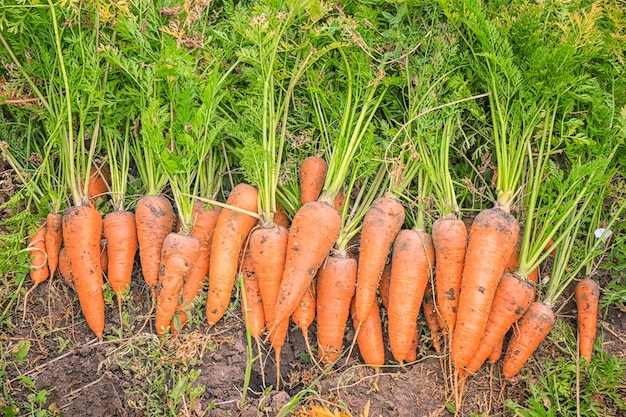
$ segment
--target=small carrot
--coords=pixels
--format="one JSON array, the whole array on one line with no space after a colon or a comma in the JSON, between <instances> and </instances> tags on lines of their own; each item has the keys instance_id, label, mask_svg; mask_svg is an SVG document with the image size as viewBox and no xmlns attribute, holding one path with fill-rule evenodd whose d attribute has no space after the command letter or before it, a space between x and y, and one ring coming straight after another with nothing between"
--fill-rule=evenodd
<instances>
[{"instance_id":1,"label":"small carrot","mask_svg":"<svg viewBox=\"0 0 626 417\"><path fill-rule=\"evenodd\" d=\"M360 249L357 278L356 303L357 318L361 322L365 321L371 309L371 305L376 302L376 293L390 248L404 221L405 216L403 207L397 199L388 197L382 197L375 200L365 215L361 232Z\"/></svg>"},{"instance_id":2,"label":"small carrot","mask_svg":"<svg viewBox=\"0 0 626 417\"><path fill-rule=\"evenodd\" d=\"M90 175L88 187L88 196L91 202L95 203L98 199L106 196L109 190L107 184L111 181L107 171L103 168L98 169L96 166L92 166L90 171Z\"/></svg>"},{"instance_id":3,"label":"small carrot","mask_svg":"<svg viewBox=\"0 0 626 417\"><path fill-rule=\"evenodd\" d=\"M346 322L350 314L350 304L355 292L357 268L357 261L351 258L330 255L326 260L325 264L319 271L317 278L317 335L319 356L324 363L331 363L337 360L341 354Z\"/></svg>"},{"instance_id":4,"label":"small carrot","mask_svg":"<svg viewBox=\"0 0 626 417\"><path fill-rule=\"evenodd\" d=\"M101 250L102 218L99 212L90 206L78 206L66 210L63 215L63 238L70 264L72 276L81 307L88 325L98 338L102 338L104 329L104 321L103 274L100 259Z\"/></svg>"},{"instance_id":5,"label":"small carrot","mask_svg":"<svg viewBox=\"0 0 626 417\"><path fill-rule=\"evenodd\" d=\"M551 307L541 302L534 302L529 308L519 321L516 330L511 338L504 357L502 372L506 378L512 378L518 374L528 359L553 328L555 321L554 313Z\"/></svg>"},{"instance_id":6,"label":"small carrot","mask_svg":"<svg viewBox=\"0 0 626 417\"><path fill-rule=\"evenodd\" d=\"M292 320L302 332L307 350L308 354L312 356L312 351L309 339L309 328L315 319L316 315L316 280L313 281L303 296L300 302L292 314Z\"/></svg>"},{"instance_id":7,"label":"small carrot","mask_svg":"<svg viewBox=\"0 0 626 417\"><path fill-rule=\"evenodd\" d=\"M46 225L45 242L47 260L50 276L53 277L58 265L59 258L59 254L62 244L63 237L62 232L62 213L52 213L52 212L47 215Z\"/></svg>"},{"instance_id":8,"label":"small carrot","mask_svg":"<svg viewBox=\"0 0 626 417\"><path fill-rule=\"evenodd\" d=\"M218 215L211 244L209 271L209 286L206 310L206 315L209 326L213 326L222 318L228 307L234 286L239 264L239 260L245 242L250 232L257 222L256 218L236 210L224 207ZM258 193L257 188L248 184L242 183L235 186L229 194L226 204L235 207L252 212L257 213Z\"/></svg>"},{"instance_id":9,"label":"small carrot","mask_svg":"<svg viewBox=\"0 0 626 417\"><path fill-rule=\"evenodd\" d=\"M431 236L423 230L411 229L405 229L399 232L393 244L391 267L391 280L389 292L388 329L390 347L395 360L401 363L405 361L417 328L417 319L426 287L434 268L435 256Z\"/></svg>"},{"instance_id":10,"label":"small carrot","mask_svg":"<svg viewBox=\"0 0 626 417\"><path fill-rule=\"evenodd\" d=\"M103 220L103 232L106 240L107 254L107 264L111 264L106 273L107 278L118 301L118 306L121 306L122 298L122 292L130 286L134 262L137 249L137 228L134 213L127 211L113 211L105 216Z\"/></svg>"},{"instance_id":11,"label":"small carrot","mask_svg":"<svg viewBox=\"0 0 626 417\"><path fill-rule=\"evenodd\" d=\"M158 284L158 277L162 246L165 238L173 229L176 218L171 204L169 200L163 196L157 195L147 195L138 200L135 212L135 218L137 226L137 236L139 248L139 255L142 273L145 281L153 292Z\"/></svg>"},{"instance_id":12,"label":"small carrot","mask_svg":"<svg viewBox=\"0 0 626 417\"><path fill-rule=\"evenodd\" d=\"M491 364L495 364L500 358L502 354L504 345L504 338L502 338L494 347L488 358L488 359Z\"/></svg>"},{"instance_id":13,"label":"small carrot","mask_svg":"<svg viewBox=\"0 0 626 417\"><path fill-rule=\"evenodd\" d=\"M59 252L59 259L58 268L61 275L64 280L71 288L75 290L74 281L71 271L71 267L69 258L67 255L67 251L64 245Z\"/></svg>"},{"instance_id":14,"label":"small carrot","mask_svg":"<svg viewBox=\"0 0 626 417\"><path fill-rule=\"evenodd\" d=\"M437 316L439 315L435 307L433 290L429 281L427 285L422 303L422 308L429 329L430 329L433 346L437 354L441 354L441 344L439 338L441 330Z\"/></svg>"},{"instance_id":15,"label":"small carrot","mask_svg":"<svg viewBox=\"0 0 626 417\"><path fill-rule=\"evenodd\" d=\"M104 275L107 276L108 272L108 267L109 263L108 252L106 241L107 240L101 239L100 246L100 261L101 269Z\"/></svg>"},{"instance_id":16,"label":"small carrot","mask_svg":"<svg viewBox=\"0 0 626 417\"><path fill-rule=\"evenodd\" d=\"M341 211L342 206L345 202L346 196L345 189L341 188L337 193L333 201L333 206L337 211Z\"/></svg>"},{"instance_id":17,"label":"small carrot","mask_svg":"<svg viewBox=\"0 0 626 417\"><path fill-rule=\"evenodd\" d=\"M290 225L291 221L285 209L285 208L278 204L277 203L276 211L274 215L274 223L278 226L285 227L283 228L288 229Z\"/></svg>"},{"instance_id":18,"label":"small carrot","mask_svg":"<svg viewBox=\"0 0 626 417\"><path fill-rule=\"evenodd\" d=\"M360 330L357 336L357 343L360 354L366 364L372 368L378 373L385 360L385 350L383 338L382 322L378 302L372 303L372 311L368 314L365 322L359 322L356 316L356 309L353 298L351 305L351 314L354 328Z\"/></svg>"},{"instance_id":19,"label":"small carrot","mask_svg":"<svg viewBox=\"0 0 626 417\"><path fill-rule=\"evenodd\" d=\"M405 357L405 362L409 363L413 362L417 360L417 350L419 342L419 329L418 324L416 324L411 339L411 341L409 349Z\"/></svg>"},{"instance_id":20,"label":"small carrot","mask_svg":"<svg viewBox=\"0 0 626 417\"><path fill-rule=\"evenodd\" d=\"M42 224L29 238L27 248L26 250L30 252L30 270L29 275L34 284L24 297L24 319L26 314L27 299L31 292L47 279L50 275L48 267L45 242L46 226Z\"/></svg>"},{"instance_id":21,"label":"small carrot","mask_svg":"<svg viewBox=\"0 0 626 417\"><path fill-rule=\"evenodd\" d=\"M251 337L259 339L265 327L265 317L263 309L263 302L261 298L258 281L252 266L250 249L248 245L245 251L241 265L241 272L245 289L246 303L242 303L242 314L245 322L248 327Z\"/></svg>"},{"instance_id":22,"label":"small carrot","mask_svg":"<svg viewBox=\"0 0 626 417\"><path fill-rule=\"evenodd\" d=\"M323 187L328 169L328 164L323 158L314 155L306 158L302 163L300 167L300 192L302 205L312 201L316 201L319 197Z\"/></svg>"},{"instance_id":23,"label":"small carrot","mask_svg":"<svg viewBox=\"0 0 626 417\"><path fill-rule=\"evenodd\" d=\"M382 304L386 311L389 307L389 290L391 278L391 265L392 264L388 263L383 270L379 287L379 291L381 299Z\"/></svg>"},{"instance_id":24,"label":"small carrot","mask_svg":"<svg viewBox=\"0 0 626 417\"><path fill-rule=\"evenodd\" d=\"M173 232L167 235L163 243L158 277L159 281L160 290L158 294L155 321L156 332L160 335L164 334L169 328L172 319L179 304L182 288L185 281L189 275L195 259L197 258L199 249L199 240L192 236Z\"/></svg>"},{"instance_id":25,"label":"small carrot","mask_svg":"<svg viewBox=\"0 0 626 417\"><path fill-rule=\"evenodd\" d=\"M589 278L585 278L578 282L575 288L575 298L578 312L577 316L578 340L580 356L591 362L593 347L596 335L596 329L598 306L600 293L600 289L596 281Z\"/></svg>"}]
</instances>

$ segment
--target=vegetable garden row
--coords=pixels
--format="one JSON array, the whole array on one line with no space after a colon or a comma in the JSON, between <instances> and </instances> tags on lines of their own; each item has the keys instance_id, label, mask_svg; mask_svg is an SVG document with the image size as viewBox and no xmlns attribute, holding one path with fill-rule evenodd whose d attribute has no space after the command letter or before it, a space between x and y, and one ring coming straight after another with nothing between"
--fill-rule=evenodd
<instances>
[{"instance_id":1,"label":"vegetable garden row","mask_svg":"<svg viewBox=\"0 0 626 417\"><path fill-rule=\"evenodd\" d=\"M604 2L579 4L474 1L338 3L273 1L244 3L200 1L74 1L28 5L18 2L0 11L0 98L5 116L29 118L29 133L22 143L2 143L2 155L20 175L23 193L41 222L32 227L27 245L32 286L21 302L26 315L30 292L58 272L76 292L86 321L98 339L105 334L104 286L114 291L121 316L132 279L144 279L154 301L154 327L159 335L182 332L191 315L205 314L207 328L217 327L232 302L240 302L248 335L273 346L278 370L281 351L291 321L301 329L308 345L309 328L316 319L316 360L333 365L352 347L343 344L345 328L350 318L356 331L355 342L363 361L378 371L388 348L397 364L416 361L419 343L432 343L438 354L449 359L457 391L488 361L502 361L503 376L514 378L554 325L556 304L575 281L580 355L590 362L594 346L599 288L589 276L611 241L611 231L625 207L612 184L621 176L626 115L623 72L624 28L620 5ZM420 310L430 331L417 329ZM195 308L201 297L207 297L204 313ZM430 334L430 341L418 340L420 332Z\"/></svg>"}]
</instances>

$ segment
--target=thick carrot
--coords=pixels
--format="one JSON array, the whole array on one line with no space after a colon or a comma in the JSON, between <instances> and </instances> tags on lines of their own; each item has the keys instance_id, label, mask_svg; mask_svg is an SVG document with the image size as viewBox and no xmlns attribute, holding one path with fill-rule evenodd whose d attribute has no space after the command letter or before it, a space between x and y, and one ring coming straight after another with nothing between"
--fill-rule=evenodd
<instances>
[{"instance_id":1,"label":"thick carrot","mask_svg":"<svg viewBox=\"0 0 626 417\"><path fill-rule=\"evenodd\" d=\"M436 296L438 309L445 325L444 330L448 335L452 335L456 321L463 270L465 260L468 234L464 222L453 217L438 218L432 225L432 238L436 256L435 262L436 266Z\"/></svg>"},{"instance_id":2,"label":"thick carrot","mask_svg":"<svg viewBox=\"0 0 626 417\"><path fill-rule=\"evenodd\" d=\"M451 346L451 358L454 364L458 368L467 366L477 350L489 316L490 307L494 297L498 282L503 275L506 264L512 253L519 231L519 225L516 219L500 207L481 211L475 218L469 236L468 244L457 313L457 320Z\"/></svg>"},{"instance_id":3,"label":"thick carrot","mask_svg":"<svg viewBox=\"0 0 626 417\"><path fill-rule=\"evenodd\" d=\"M505 273L498 284L485 330L477 350L467 367L467 371L475 374L492 352L496 346L504 337L515 321L521 318L534 300L535 296L535 286L530 282L520 277L510 273Z\"/></svg>"},{"instance_id":4,"label":"thick carrot","mask_svg":"<svg viewBox=\"0 0 626 417\"><path fill-rule=\"evenodd\" d=\"M242 314L251 336L256 339L260 338L265 327L265 318L259 285L252 265L250 247L248 246L245 251L241 265L241 270L245 292L246 301L244 305L242 301Z\"/></svg>"},{"instance_id":5,"label":"thick carrot","mask_svg":"<svg viewBox=\"0 0 626 417\"><path fill-rule=\"evenodd\" d=\"M354 328L360 330L357 336L357 343L360 354L366 364L378 372L385 361L385 351L383 337L382 323L379 306L377 302L372 305L372 311L368 314L365 322L359 322L356 316L356 309L353 298L351 305L351 314Z\"/></svg>"},{"instance_id":6,"label":"thick carrot","mask_svg":"<svg viewBox=\"0 0 626 417\"><path fill-rule=\"evenodd\" d=\"M130 286L134 261L137 250L137 228L134 213L127 211L115 211L106 215L103 220L103 230L106 241L107 249L107 259L110 266L107 273L107 278L118 301L118 305L121 305L122 299L122 292Z\"/></svg>"},{"instance_id":7,"label":"thick carrot","mask_svg":"<svg viewBox=\"0 0 626 417\"><path fill-rule=\"evenodd\" d=\"M42 225L29 237L26 250L30 252L30 268L29 275L34 285L27 292L24 297L24 319L26 314L27 299L31 292L47 279L50 275L47 260L46 247L45 243L46 225Z\"/></svg>"},{"instance_id":8,"label":"thick carrot","mask_svg":"<svg viewBox=\"0 0 626 417\"><path fill-rule=\"evenodd\" d=\"M402 226L405 216L403 207L397 199L388 197L381 197L375 200L365 215L361 232L360 249L357 278L357 286L355 298L357 319L361 322L365 321L371 309L371 305L376 302L376 293L391 245Z\"/></svg>"},{"instance_id":9,"label":"thick carrot","mask_svg":"<svg viewBox=\"0 0 626 417\"><path fill-rule=\"evenodd\" d=\"M383 270L381 277L379 288L379 291L383 307L388 311L389 305L389 290L391 279L391 265L392 264L388 263Z\"/></svg>"},{"instance_id":10,"label":"thick carrot","mask_svg":"<svg viewBox=\"0 0 626 417\"><path fill-rule=\"evenodd\" d=\"M155 318L155 325L157 333L160 335L164 334L169 328L172 319L179 304L182 288L190 273L195 259L197 258L200 244L197 238L190 236L173 232L167 235L163 243L158 277L159 281L160 290L158 294Z\"/></svg>"},{"instance_id":11,"label":"thick carrot","mask_svg":"<svg viewBox=\"0 0 626 417\"><path fill-rule=\"evenodd\" d=\"M346 323L350 314L350 304L355 293L357 269L357 261L351 258L330 255L326 260L323 267L319 270L317 278L317 331L318 353L323 363L331 363L337 360L341 353Z\"/></svg>"},{"instance_id":12,"label":"thick carrot","mask_svg":"<svg viewBox=\"0 0 626 417\"><path fill-rule=\"evenodd\" d=\"M435 307L433 290L429 281L426 288L422 304L423 313L430 331L432 340L433 346L437 354L441 354L441 344L439 338L441 330L437 316L439 315Z\"/></svg>"},{"instance_id":13,"label":"thick carrot","mask_svg":"<svg viewBox=\"0 0 626 417\"><path fill-rule=\"evenodd\" d=\"M312 354L309 338L309 328L315 319L316 315L316 281L314 280L306 291L292 315L292 320L302 332L307 350L310 355Z\"/></svg>"},{"instance_id":14,"label":"thick carrot","mask_svg":"<svg viewBox=\"0 0 626 417\"><path fill-rule=\"evenodd\" d=\"M61 275L64 280L71 288L75 290L74 282L73 277L71 271L71 267L69 258L67 255L67 251L64 245L59 252L59 259L58 268Z\"/></svg>"},{"instance_id":15,"label":"thick carrot","mask_svg":"<svg viewBox=\"0 0 626 417\"><path fill-rule=\"evenodd\" d=\"M158 277L162 246L165 238L173 229L176 218L171 204L169 200L163 196L153 195L141 197L137 203L135 214L135 218L137 226L137 236L139 248L139 254L142 273L145 281L153 292L158 284Z\"/></svg>"},{"instance_id":16,"label":"thick carrot","mask_svg":"<svg viewBox=\"0 0 626 417\"><path fill-rule=\"evenodd\" d=\"M300 195L302 205L317 200L321 193L325 180L328 168L328 164L323 158L314 155L306 158L302 163L300 167Z\"/></svg>"},{"instance_id":17,"label":"thick carrot","mask_svg":"<svg viewBox=\"0 0 626 417\"><path fill-rule=\"evenodd\" d=\"M58 265L59 259L59 254L62 244L63 237L62 230L62 213L49 213L47 216L45 238L45 243L49 273L51 277L53 277Z\"/></svg>"},{"instance_id":18,"label":"thick carrot","mask_svg":"<svg viewBox=\"0 0 626 417\"><path fill-rule=\"evenodd\" d=\"M511 378L515 376L519 373L526 362L549 333L554 325L555 317L551 307L541 302L534 302L529 308L519 321L516 330L510 340L504 357L502 373L507 378Z\"/></svg>"},{"instance_id":19,"label":"thick carrot","mask_svg":"<svg viewBox=\"0 0 626 417\"><path fill-rule=\"evenodd\" d=\"M432 240L429 234L422 230L406 229L399 232L393 244L391 267L391 280L389 292L388 327L390 349L395 359L400 363L404 362L411 347L411 344L417 328L417 320L425 290L434 268L435 255Z\"/></svg>"},{"instance_id":20,"label":"thick carrot","mask_svg":"<svg viewBox=\"0 0 626 417\"><path fill-rule=\"evenodd\" d=\"M590 362L591 360L596 333L597 316L600 291L598 284L593 280L589 278L585 278L578 282L575 288L575 298L578 312L577 316L579 351L581 356Z\"/></svg>"},{"instance_id":21,"label":"thick carrot","mask_svg":"<svg viewBox=\"0 0 626 417\"><path fill-rule=\"evenodd\" d=\"M211 244L209 271L209 286L206 310L206 316L210 327L216 324L223 316L229 304L237 273L242 249L251 230L257 224L257 219L247 214L225 207L218 215ZM231 190L226 203L228 205L256 213L258 209L258 192L257 188L248 184L242 183L237 185Z\"/></svg>"},{"instance_id":22,"label":"thick carrot","mask_svg":"<svg viewBox=\"0 0 626 417\"><path fill-rule=\"evenodd\" d=\"M198 255L194 262L191 272L183 287L182 293L181 302L177 309L178 314L172 323L171 328L172 332L179 331L187 321L189 311L193 306L193 300L199 295L208 276L210 260L210 248L217 218L221 211L221 207L214 206L207 210L204 203L198 201L194 204L192 217L195 219L191 235L199 240L199 250Z\"/></svg>"},{"instance_id":23,"label":"thick carrot","mask_svg":"<svg viewBox=\"0 0 626 417\"><path fill-rule=\"evenodd\" d=\"M81 307L88 325L98 338L102 338L104 327L104 319L103 276L100 259L101 250L102 218L99 212L90 206L79 206L65 210L63 217L63 238L70 264L72 276Z\"/></svg>"},{"instance_id":24,"label":"thick carrot","mask_svg":"<svg viewBox=\"0 0 626 417\"><path fill-rule=\"evenodd\" d=\"M285 266L281 280L280 290L275 307L274 326L278 324L289 317L293 312L333 246L339 235L341 224L341 219L338 211L325 201L308 202L300 208L293 219L289 234Z\"/></svg>"}]
</instances>

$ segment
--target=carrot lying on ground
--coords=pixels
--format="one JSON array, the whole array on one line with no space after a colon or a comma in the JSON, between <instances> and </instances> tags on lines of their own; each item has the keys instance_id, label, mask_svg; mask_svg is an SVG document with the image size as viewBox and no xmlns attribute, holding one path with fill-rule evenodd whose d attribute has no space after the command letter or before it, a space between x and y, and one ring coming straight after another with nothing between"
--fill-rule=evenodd
<instances>
[{"instance_id":1,"label":"carrot lying on ground","mask_svg":"<svg viewBox=\"0 0 626 417\"><path fill-rule=\"evenodd\" d=\"M302 332L308 353L313 357L309 339L309 328L315 319L316 315L316 294L315 290L316 286L316 280L314 280L306 291L292 315L292 320Z\"/></svg>"},{"instance_id":2,"label":"carrot lying on ground","mask_svg":"<svg viewBox=\"0 0 626 417\"><path fill-rule=\"evenodd\" d=\"M397 234L392 252L391 271L391 279L389 291L388 330L390 348L395 359L400 363L404 362L410 349L417 327L417 320L425 290L434 268L435 256L434 249L430 235L423 230L410 229L404 229Z\"/></svg>"},{"instance_id":3,"label":"carrot lying on ground","mask_svg":"<svg viewBox=\"0 0 626 417\"><path fill-rule=\"evenodd\" d=\"M83 205L67 209L63 216L63 239L69 261L76 292L83 312L88 325L98 338L102 338L104 327L104 317L103 276L100 258L101 250L102 218L99 212L92 207Z\"/></svg>"},{"instance_id":4,"label":"carrot lying on ground","mask_svg":"<svg viewBox=\"0 0 626 417\"><path fill-rule=\"evenodd\" d=\"M159 280L158 277L162 246L165 238L173 229L176 218L171 204L169 200L163 196L157 195L147 195L138 200L135 212L135 217L137 228L137 236L142 274L145 281L154 293Z\"/></svg>"},{"instance_id":5,"label":"carrot lying on ground","mask_svg":"<svg viewBox=\"0 0 626 417\"><path fill-rule=\"evenodd\" d=\"M600 288L594 279L586 278L578 282L575 288L575 298L578 312L577 317L578 338L579 352L580 356L590 362L591 360L596 333L597 313L600 294Z\"/></svg>"},{"instance_id":6,"label":"carrot lying on ground","mask_svg":"<svg viewBox=\"0 0 626 417\"><path fill-rule=\"evenodd\" d=\"M372 304L372 311L367 315L367 319L363 323L359 322L356 316L356 310L353 297L351 305L351 315L353 322L353 327L356 329L361 328L357 336L357 343L360 354L366 364L372 368L378 373L385 360L385 349L383 339L382 323L379 306L377 302Z\"/></svg>"},{"instance_id":7,"label":"carrot lying on ground","mask_svg":"<svg viewBox=\"0 0 626 417\"><path fill-rule=\"evenodd\" d=\"M379 291L381 299L382 304L386 311L389 307L389 291L391 276L391 264L389 263L385 265L382 273L379 287Z\"/></svg>"},{"instance_id":8,"label":"carrot lying on ground","mask_svg":"<svg viewBox=\"0 0 626 417\"><path fill-rule=\"evenodd\" d=\"M506 264L512 253L519 231L519 225L516 219L505 209L498 207L484 210L476 216L470 232L457 313L457 319L451 347L451 358L455 366L459 368L467 366L478 348L483 335L498 282L503 275Z\"/></svg>"},{"instance_id":9,"label":"carrot lying on ground","mask_svg":"<svg viewBox=\"0 0 626 417\"><path fill-rule=\"evenodd\" d=\"M376 300L376 293L389 251L393 241L403 225L405 216L403 206L397 199L389 197L382 197L375 200L365 215L361 232L359 261L358 263L357 284L355 299L356 313L359 321L364 323Z\"/></svg>"},{"instance_id":10,"label":"carrot lying on ground","mask_svg":"<svg viewBox=\"0 0 626 417\"><path fill-rule=\"evenodd\" d=\"M502 374L507 378L511 378L515 376L519 373L526 362L549 333L553 327L555 322L555 317L551 307L541 302L534 302L519 321L514 333L509 342L503 362Z\"/></svg>"},{"instance_id":11,"label":"carrot lying on ground","mask_svg":"<svg viewBox=\"0 0 626 417\"><path fill-rule=\"evenodd\" d=\"M357 269L357 261L351 258L330 255L326 260L325 265L318 271L316 292L317 296L317 330L318 352L322 362L329 364L337 360L342 352L342 344L344 336L346 323L350 314L350 304L355 292Z\"/></svg>"},{"instance_id":12,"label":"carrot lying on ground","mask_svg":"<svg viewBox=\"0 0 626 417\"><path fill-rule=\"evenodd\" d=\"M118 305L121 309L122 296L122 292L130 286L134 261L137 249L137 228L134 213L127 211L113 211L105 216L103 220L103 231L107 247L107 262L110 266L107 272L107 278L117 299Z\"/></svg>"},{"instance_id":13,"label":"carrot lying on ground","mask_svg":"<svg viewBox=\"0 0 626 417\"><path fill-rule=\"evenodd\" d=\"M30 257L30 268L29 275L34 285L26 293L24 297L24 319L26 315L27 298L33 290L34 290L50 276L50 273L48 267L45 241L46 229L46 225L42 225L29 237L26 250L29 251Z\"/></svg>"},{"instance_id":14,"label":"carrot lying on ground","mask_svg":"<svg viewBox=\"0 0 626 417\"><path fill-rule=\"evenodd\" d=\"M312 201L316 201L320 196L325 180L328 169L328 164L323 158L314 155L306 158L300 166L300 177L299 175L301 203L303 205Z\"/></svg>"},{"instance_id":15,"label":"carrot lying on ground","mask_svg":"<svg viewBox=\"0 0 626 417\"><path fill-rule=\"evenodd\" d=\"M62 213L48 213L46 221L45 245L47 257L47 262L50 276L53 277L58 265L59 257L59 253L63 242L62 227Z\"/></svg>"},{"instance_id":16,"label":"carrot lying on ground","mask_svg":"<svg viewBox=\"0 0 626 417\"><path fill-rule=\"evenodd\" d=\"M177 309L178 314L174 319L171 325L171 330L175 332L181 329L187 321L189 311L193 306L193 301L200 293L208 275L210 260L210 248L217 218L222 208L215 206L209 209L206 208L204 203L196 201L193 208L193 213L194 225L190 235L199 240L199 250L197 258L194 260L192 269L188 278L185 282L183 287L181 301Z\"/></svg>"},{"instance_id":17,"label":"carrot lying on ground","mask_svg":"<svg viewBox=\"0 0 626 417\"><path fill-rule=\"evenodd\" d=\"M209 326L212 326L222 318L230 302L231 294L234 287L235 279L238 270L239 260L244 244L251 230L257 222L256 218L235 209L223 208L217 218L211 245L209 272L209 286L206 310L206 315ZM242 183L235 186L229 194L226 204L253 213L257 213L258 192L257 188L248 184Z\"/></svg>"},{"instance_id":18,"label":"carrot lying on ground","mask_svg":"<svg viewBox=\"0 0 626 417\"><path fill-rule=\"evenodd\" d=\"M436 256L435 262L436 266L436 297L438 310L445 325L443 329L448 335L453 335L457 315L463 271L465 260L468 235L465 223L452 215L451 217L439 218L432 224L432 238Z\"/></svg>"},{"instance_id":19,"label":"carrot lying on ground","mask_svg":"<svg viewBox=\"0 0 626 417\"><path fill-rule=\"evenodd\" d=\"M439 338L441 330L437 316L439 314L435 307L434 296L432 287L429 281L427 285L422 303L422 307L425 319L430 330L433 346L437 354L441 354L441 344Z\"/></svg>"},{"instance_id":20,"label":"carrot lying on ground","mask_svg":"<svg viewBox=\"0 0 626 417\"><path fill-rule=\"evenodd\" d=\"M492 364L496 363L500 358L502 354L504 345L504 338L502 338L495 346L488 358L489 362Z\"/></svg>"},{"instance_id":21,"label":"carrot lying on ground","mask_svg":"<svg viewBox=\"0 0 626 417\"><path fill-rule=\"evenodd\" d=\"M249 246L245 249L241 267L241 271L245 293L245 303L242 301L242 314L251 337L259 339L265 327L265 318L259 285L251 261L251 256Z\"/></svg>"},{"instance_id":22,"label":"carrot lying on ground","mask_svg":"<svg viewBox=\"0 0 626 417\"><path fill-rule=\"evenodd\" d=\"M162 336L170 327L170 323L178 307L182 289L184 283L188 278L195 259L197 258L200 244L198 240L193 236L172 232L166 236L162 246L161 257L158 276L160 288L157 299L157 304L155 318L155 327L158 334Z\"/></svg>"},{"instance_id":23,"label":"carrot lying on ground","mask_svg":"<svg viewBox=\"0 0 626 417\"><path fill-rule=\"evenodd\" d=\"M75 290L74 282L71 271L70 261L65 247L63 246L59 253L59 259L58 268L61 275L64 280L71 288Z\"/></svg>"}]
</instances>

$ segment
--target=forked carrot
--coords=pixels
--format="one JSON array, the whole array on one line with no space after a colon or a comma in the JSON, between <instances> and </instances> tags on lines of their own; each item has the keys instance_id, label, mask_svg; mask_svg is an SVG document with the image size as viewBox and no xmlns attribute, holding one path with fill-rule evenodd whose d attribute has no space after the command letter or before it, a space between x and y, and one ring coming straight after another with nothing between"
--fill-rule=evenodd
<instances>
[{"instance_id":1,"label":"forked carrot","mask_svg":"<svg viewBox=\"0 0 626 417\"><path fill-rule=\"evenodd\" d=\"M162 336L170 327L170 323L179 304L182 288L185 281L189 276L194 260L197 258L199 249L199 240L192 236L173 232L167 235L163 243L158 277L159 281L160 290L158 294L155 321L155 327L158 334Z\"/></svg>"},{"instance_id":2,"label":"forked carrot","mask_svg":"<svg viewBox=\"0 0 626 417\"><path fill-rule=\"evenodd\" d=\"M48 267L45 241L46 229L46 225L40 225L36 231L29 237L26 250L30 252L30 268L29 275L34 285L26 293L24 297L24 319L26 315L27 299L31 292L47 279L50 275Z\"/></svg>"},{"instance_id":3,"label":"forked carrot","mask_svg":"<svg viewBox=\"0 0 626 417\"><path fill-rule=\"evenodd\" d=\"M534 302L519 321L514 333L507 348L503 362L502 372L504 377L511 378L515 376L519 373L526 362L553 328L555 321L554 313L551 307L541 302Z\"/></svg>"},{"instance_id":4,"label":"forked carrot","mask_svg":"<svg viewBox=\"0 0 626 417\"><path fill-rule=\"evenodd\" d=\"M234 286L239 264L239 259L245 242L250 232L257 222L256 218L237 210L229 208L223 208L217 218L211 245L209 272L209 286L206 310L206 315L209 326L213 326L222 318L228 307ZM258 194L257 188L248 184L242 183L235 186L229 194L226 204L235 207L255 213L257 212Z\"/></svg>"},{"instance_id":5,"label":"forked carrot","mask_svg":"<svg viewBox=\"0 0 626 417\"><path fill-rule=\"evenodd\" d=\"M360 328L357 338L357 343L360 354L366 364L372 368L378 373L385 360L385 350L383 338L382 322L378 302L372 304L372 311L368 314L365 322L361 323L356 317L356 310L353 297L351 305L351 315L353 322L354 329Z\"/></svg>"},{"instance_id":6,"label":"forked carrot","mask_svg":"<svg viewBox=\"0 0 626 417\"><path fill-rule=\"evenodd\" d=\"M51 277L53 277L58 265L59 257L59 253L63 242L62 227L62 213L52 213L52 212L47 215L46 224L45 243L48 267Z\"/></svg>"},{"instance_id":7,"label":"forked carrot","mask_svg":"<svg viewBox=\"0 0 626 417\"><path fill-rule=\"evenodd\" d=\"M581 357L585 358L587 362L591 362L593 347L596 335L596 330L598 306L600 294L600 289L596 281L589 278L585 278L578 282L575 288L575 297L578 313L577 318L579 353Z\"/></svg>"},{"instance_id":8,"label":"forked carrot","mask_svg":"<svg viewBox=\"0 0 626 417\"><path fill-rule=\"evenodd\" d=\"M78 206L65 210L63 217L63 238L70 264L72 276L81 307L88 325L98 338L102 338L104 329L104 319L103 276L100 259L101 250L102 218L99 212L90 206Z\"/></svg>"},{"instance_id":9,"label":"forked carrot","mask_svg":"<svg viewBox=\"0 0 626 417\"><path fill-rule=\"evenodd\" d=\"M107 247L107 261L110 265L106 274L109 283L117 298L118 306L121 306L122 298L122 292L130 286L134 262L137 249L137 228L134 213L127 211L113 211L105 216L103 220L103 231Z\"/></svg>"},{"instance_id":10,"label":"forked carrot","mask_svg":"<svg viewBox=\"0 0 626 417\"><path fill-rule=\"evenodd\" d=\"M391 245L403 225L405 216L403 206L397 199L389 197L382 197L375 200L365 215L361 232L360 249L355 300L357 317L360 322L364 322L372 309L371 305L376 302L376 293Z\"/></svg>"},{"instance_id":11,"label":"forked carrot","mask_svg":"<svg viewBox=\"0 0 626 417\"><path fill-rule=\"evenodd\" d=\"M319 156L314 155L306 158L302 163L300 167L300 178L299 176L300 188L301 204L303 205L309 202L316 201L320 195L325 181L328 168L327 162Z\"/></svg>"}]
</instances>

